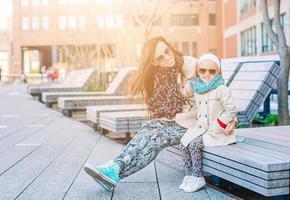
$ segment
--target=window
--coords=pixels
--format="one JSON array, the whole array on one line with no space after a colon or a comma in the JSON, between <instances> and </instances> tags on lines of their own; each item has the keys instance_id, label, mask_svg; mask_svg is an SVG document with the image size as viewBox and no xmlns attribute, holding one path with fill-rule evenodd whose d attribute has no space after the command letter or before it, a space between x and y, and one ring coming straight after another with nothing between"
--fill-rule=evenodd
<instances>
[{"instance_id":1,"label":"window","mask_svg":"<svg viewBox=\"0 0 290 200\"><path fill-rule=\"evenodd\" d=\"M114 4L114 0L104 0L106 1L102 1L104 2L109 5L110 5Z\"/></svg>"},{"instance_id":2,"label":"window","mask_svg":"<svg viewBox=\"0 0 290 200\"><path fill-rule=\"evenodd\" d=\"M242 14L247 12L253 8L256 7L256 0L240 0L240 13Z\"/></svg>"},{"instance_id":3,"label":"window","mask_svg":"<svg viewBox=\"0 0 290 200\"><path fill-rule=\"evenodd\" d=\"M33 16L32 19L32 28L31 26L32 30L39 30L40 26L40 18L37 16Z\"/></svg>"},{"instance_id":4,"label":"window","mask_svg":"<svg viewBox=\"0 0 290 200\"><path fill-rule=\"evenodd\" d=\"M9 53L6 51L0 51L0 67L2 71L2 75L4 71L5 72L8 72L9 70L9 64L8 66L9 62L9 55L8 57Z\"/></svg>"},{"instance_id":5,"label":"window","mask_svg":"<svg viewBox=\"0 0 290 200\"><path fill-rule=\"evenodd\" d=\"M70 4L76 4L77 2L77 0L67 0L67 3Z\"/></svg>"},{"instance_id":6,"label":"window","mask_svg":"<svg viewBox=\"0 0 290 200\"><path fill-rule=\"evenodd\" d=\"M121 15L116 15L115 18L115 26L119 28L123 26L123 16Z\"/></svg>"},{"instance_id":7,"label":"window","mask_svg":"<svg viewBox=\"0 0 290 200\"><path fill-rule=\"evenodd\" d=\"M123 2L123 0L115 0L115 3L118 4L122 4Z\"/></svg>"},{"instance_id":8,"label":"window","mask_svg":"<svg viewBox=\"0 0 290 200\"><path fill-rule=\"evenodd\" d=\"M60 16L58 22L58 26L60 30L65 30L67 25L66 16Z\"/></svg>"},{"instance_id":9,"label":"window","mask_svg":"<svg viewBox=\"0 0 290 200\"><path fill-rule=\"evenodd\" d=\"M78 16L78 28L83 29L86 27L86 18L83 16Z\"/></svg>"},{"instance_id":10,"label":"window","mask_svg":"<svg viewBox=\"0 0 290 200\"><path fill-rule=\"evenodd\" d=\"M214 26L216 25L216 14L209 14L209 25Z\"/></svg>"},{"instance_id":11,"label":"window","mask_svg":"<svg viewBox=\"0 0 290 200\"><path fill-rule=\"evenodd\" d=\"M137 44L136 45L136 60L139 61L141 54L142 45L139 43Z\"/></svg>"},{"instance_id":12,"label":"window","mask_svg":"<svg viewBox=\"0 0 290 200\"><path fill-rule=\"evenodd\" d=\"M22 30L24 31L28 31L30 27L29 18L30 17L22 17Z\"/></svg>"},{"instance_id":13,"label":"window","mask_svg":"<svg viewBox=\"0 0 290 200\"><path fill-rule=\"evenodd\" d=\"M41 0L41 4L44 5L48 5L49 4L49 0Z\"/></svg>"},{"instance_id":14,"label":"window","mask_svg":"<svg viewBox=\"0 0 290 200\"><path fill-rule=\"evenodd\" d=\"M209 53L216 55L217 51L216 53L216 49L209 49Z\"/></svg>"},{"instance_id":15,"label":"window","mask_svg":"<svg viewBox=\"0 0 290 200\"><path fill-rule=\"evenodd\" d=\"M182 42L182 51L185 55L189 55L189 43L187 42Z\"/></svg>"},{"instance_id":16,"label":"window","mask_svg":"<svg viewBox=\"0 0 290 200\"><path fill-rule=\"evenodd\" d=\"M113 28L114 26L114 19L113 15L106 15L105 18L105 26L109 28Z\"/></svg>"},{"instance_id":17,"label":"window","mask_svg":"<svg viewBox=\"0 0 290 200\"><path fill-rule=\"evenodd\" d=\"M198 16L197 14L192 14L194 15L171 15L171 25L174 26L191 26L198 25L199 21Z\"/></svg>"},{"instance_id":18,"label":"window","mask_svg":"<svg viewBox=\"0 0 290 200\"><path fill-rule=\"evenodd\" d=\"M29 6L29 0L21 0L21 5L25 7L28 6Z\"/></svg>"},{"instance_id":19,"label":"window","mask_svg":"<svg viewBox=\"0 0 290 200\"><path fill-rule=\"evenodd\" d=\"M197 44L197 42L192 42L192 55L196 57L198 53Z\"/></svg>"},{"instance_id":20,"label":"window","mask_svg":"<svg viewBox=\"0 0 290 200\"><path fill-rule=\"evenodd\" d=\"M34 6L36 6L40 4L40 0L31 0L31 4Z\"/></svg>"},{"instance_id":21,"label":"window","mask_svg":"<svg viewBox=\"0 0 290 200\"><path fill-rule=\"evenodd\" d=\"M155 26L161 26L162 24L162 17L160 17L155 21L154 21L152 25Z\"/></svg>"},{"instance_id":22,"label":"window","mask_svg":"<svg viewBox=\"0 0 290 200\"><path fill-rule=\"evenodd\" d=\"M49 17L47 16L43 16L41 19L41 24L42 30L48 30L49 28Z\"/></svg>"},{"instance_id":23,"label":"window","mask_svg":"<svg viewBox=\"0 0 290 200\"><path fill-rule=\"evenodd\" d=\"M103 28L105 23L104 20L104 16L101 15L97 15L96 18L96 24L98 28Z\"/></svg>"},{"instance_id":24,"label":"window","mask_svg":"<svg viewBox=\"0 0 290 200\"><path fill-rule=\"evenodd\" d=\"M257 53L256 36L256 27L253 27L241 32L241 56L255 55Z\"/></svg>"},{"instance_id":25,"label":"window","mask_svg":"<svg viewBox=\"0 0 290 200\"><path fill-rule=\"evenodd\" d=\"M98 4L105 4L109 5L118 4L122 4L123 2L123 0L95 0L95 3Z\"/></svg>"},{"instance_id":26,"label":"window","mask_svg":"<svg viewBox=\"0 0 290 200\"><path fill-rule=\"evenodd\" d=\"M68 28L71 29L76 29L77 27L77 17L75 16L68 16Z\"/></svg>"},{"instance_id":27,"label":"window","mask_svg":"<svg viewBox=\"0 0 290 200\"><path fill-rule=\"evenodd\" d=\"M58 4L61 5L65 5L66 4L66 0L58 0Z\"/></svg>"},{"instance_id":28,"label":"window","mask_svg":"<svg viewBox=\"0 0 290 200\"><path fill-rule=\"evenodd\" d=\"M8 18L3 16L3 17L0 18L0 30L8 30Z\"/></svg>"}]
</instances>

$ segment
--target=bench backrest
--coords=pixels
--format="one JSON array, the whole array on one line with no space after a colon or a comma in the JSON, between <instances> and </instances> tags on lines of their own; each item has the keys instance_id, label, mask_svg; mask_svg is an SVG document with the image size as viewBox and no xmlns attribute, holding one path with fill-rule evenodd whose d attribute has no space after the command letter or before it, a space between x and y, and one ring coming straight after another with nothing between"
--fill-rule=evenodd
<instances>
[{"instance_id":1,"label":"bench backrest","mask_svg":"<svg viewBox=\"0 0 290 200\"><path fill-rule=\"evenodd\" d=\"M93 75L95 71L95 69L93 68L85 68L87 69L82 69L72 70L70 71L65 79L61 84L62 87L77 87L81 88L85 86L85 85L90 79Z\"/></svg>"},{"instance_id":2,"label":"bench backrest","mask_svg":"<svg viewBox=\"0 0 290 200\"><path fill-rule=\"evenodd\" d=\"M261 106L271 91L274 84L279 76L280 68L277 63L272 61L268 62L246 62L242 64L239 70L236 74L229 86L231 90L234 101L237 106L238 110L238 117L241 125L247 125L251 122Z\"/></svg>"},{"instance_id":3,"label":"bench backrest","mask_svg":"<svg viewBox=\"0 0 290 200\"><path fill-rule=\"evenodd\" d=\"M112 94L113 95L118 94L122 94L124 87L128 81L128 80L132 74L134 72L138 69L134 67L126 67L128 68L123 68L119 70L119 71L113 80L109 85L107 89L106 88L106 93Z\"/></svg>"}]
</instances>

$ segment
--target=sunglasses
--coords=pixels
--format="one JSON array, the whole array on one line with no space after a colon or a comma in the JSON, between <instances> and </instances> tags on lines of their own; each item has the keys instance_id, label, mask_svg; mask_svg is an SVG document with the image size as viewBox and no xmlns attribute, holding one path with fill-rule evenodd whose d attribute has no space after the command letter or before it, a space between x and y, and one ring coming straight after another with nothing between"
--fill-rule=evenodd
<instances>
[{"instance_id":1,"label":"sunglasses","mask_svg":"<svg viewBox=\"0 0 290 200\"><path fill-rule=\"evenodd\" d=\"M173 51L169 48L166 48L162 54L156 58L156 61L159 62L163 62L166 58L166 56L172 56L173 55Z\"/></svg>"},{"instance_id":2,"label":"sunglasses","mask_svg":"<svg viewBox=\"0 0 290 200\"><path fill-rule=\"evenodd\" d=\"M216 69L212 69L198 68L198 73L203 74L205 74L207 71L210 75L214 75L218 72L217 71Z\"/></svg>"}]
</instances>

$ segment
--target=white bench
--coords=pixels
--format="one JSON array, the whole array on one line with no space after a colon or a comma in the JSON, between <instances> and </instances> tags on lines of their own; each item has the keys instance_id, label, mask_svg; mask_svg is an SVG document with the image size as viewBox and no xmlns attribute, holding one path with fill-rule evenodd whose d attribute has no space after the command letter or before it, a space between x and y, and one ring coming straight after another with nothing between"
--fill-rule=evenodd
<instances>
[{"instance_id":1,"label":"white bench","mask_svg":"<svg viewBox=\"0 0 290 200\"><path fill-rule=\"evenodd\" d=\"M128 68L123 68L119 70L117 74L106 90L107 91L93 92L86 92L82 91L78 92L43 92L42 95L42 102L44 102L50 108L52 104L57 103L59 97L79 97L84 96L82 97L89 96L98 96L117 95L124 93L124 90L126 83L133 72L137 69L133 67L126 67Z\"/></svg>"},{"instance_id":2,"label":"white bench","mask_svg":"<svg viewBox=\"0 0 290 200\"><path fill-rule=\"evenodd\" d=\"M93 97L64 97L58 98L58 107L62 110L63 114L69 117L71 117L73 112L76 111L85 111L87 106L109 105L122 104L126 104L130 103L132 104L136 104L140 103L141 99L137 98L131 99L127 96L95 96Z\"/></svg>"},{"instance_id":3,"label":"white bench","mask_svg":"<svg viewBox=\"0 0 290 200\"><path fill-rule=\"evenodd\" d=\"M100 122L100 118L99 120L100 113L107 112L114 112L127 111L131 111L146 110L146 106L143 104L125 104L121 105L112 105L94 106L87 106L86 109L86 118L92 123L95 130L98 130Z\"/></svg>"},{"instance_id":4,"label":"white bench","mask_svg":"<svg viewBox=\"0 0 290 200\"><path fill-rule=\"evenodd\" d=\"M86 69L82 69L74 70L70 71L64 81L55 84L45 85L41 85L41 84L37 86L28 86L28 92L33 96L37 96L41 101L41 96L43 92L75 92L83 90L90 82L90 80L94 78L95 73L95 69L93 68L88 68Z\"/></svg>"},{"instance_id":5,"label":"white bench","mask_svg":"<svg viewBox=\"0 0 290 200\"><path fill-rule=\"evenodd\" d=\"M101 128L111 132L119 134L120 133L125 133L125 142L127 143L130 139L130 133L136 132L142 125L144 123L148 120L148 112L146 111L125 111L123 112L116 112L100 113L100 126Z\"/></svg>"}]
</instances>

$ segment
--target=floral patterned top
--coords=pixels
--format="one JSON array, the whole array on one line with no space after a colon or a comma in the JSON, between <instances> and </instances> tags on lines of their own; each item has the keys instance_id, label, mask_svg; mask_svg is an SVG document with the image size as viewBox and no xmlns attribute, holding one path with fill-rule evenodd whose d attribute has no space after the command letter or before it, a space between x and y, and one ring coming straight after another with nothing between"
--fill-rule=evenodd
<instances>
[{"instance_id":1,"label":"floral patterned top","mask_svg":"<svg viewBox=\"0 0 290 200\"><path fill-rule=\"evenodd\" d=\"M177 113L182 112L182 107L184 102L177 79L179 73L175 67L165 68L159 67L155 75L154 86L154 91L152 96L148 102L148 108L152 118L162 118L173 119Z\"/></svg>"}]
</instances>

